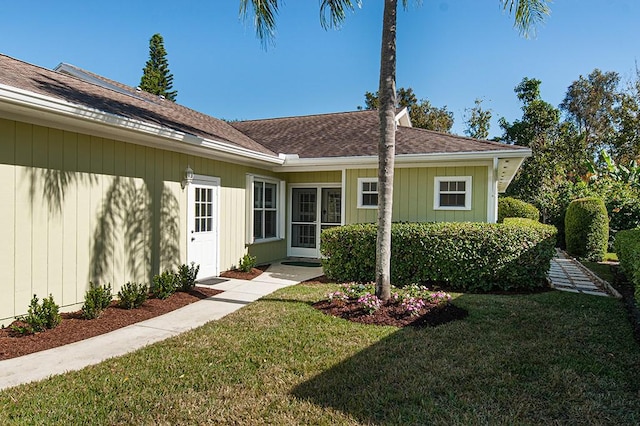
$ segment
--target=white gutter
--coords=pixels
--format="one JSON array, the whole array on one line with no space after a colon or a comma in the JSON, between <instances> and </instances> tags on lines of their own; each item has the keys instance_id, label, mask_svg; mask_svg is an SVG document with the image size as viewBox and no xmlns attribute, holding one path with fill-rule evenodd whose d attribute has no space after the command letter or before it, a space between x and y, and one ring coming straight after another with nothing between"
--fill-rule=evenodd
<instances>
[{"instance_id":1,"label":"white gutter","mask_svg":"<svg viewBox=\"0 0 640 426\"><path fill-rule=\"evenodd\" d=\"M492 161L497 158L501 159L508 158L523 159L532 155L531 148L516 150L504 150L446 153L418 154L404 154L396 155L395 159L396 165L405 165L415 163L422 163L450 161ZM285 158L285 162L279 170L287 172L308 171L310 167L316 170L338 170L344 167L357 168L362 168L377 167L378 161L378 156L340 157L304 158L298 158L291 156L281 154L281 158Z\"/></svg>"},{"instance_id":2,"label":"white gutter","mask_svg":"<svg viewBox=\"0 0 640 426\"><path fill-rule=\"evenodd\" d=\"M59 99L0 84L0 117L6 112L6 118L27 119L34 124L64 128L73 131L86 132L104 137L120 136L124 141L186 153L192 153L218 159L223 158L231 159L237 162L246 162L263 165L280 165L284 163L284 159L277 156L261 153L226 142L199 137L159 125L123 117Z\"/></svg>"}]
</instances>

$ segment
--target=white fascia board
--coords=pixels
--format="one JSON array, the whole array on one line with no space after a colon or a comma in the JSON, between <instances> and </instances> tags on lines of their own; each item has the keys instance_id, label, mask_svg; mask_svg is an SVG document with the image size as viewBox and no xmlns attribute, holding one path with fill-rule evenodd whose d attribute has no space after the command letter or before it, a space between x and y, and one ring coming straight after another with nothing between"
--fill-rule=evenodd
<instances>
[{"instance_id":1,"label":"white fascia board","mask_svg":"<svg viewBox=\"0 0 640 426\"><path fill-rule=\"evenodd\" d=\"M417 167L435 164L439 165L445 162L493 161L494 158L503 159L510 158L523 160L531 155L531 149L523 149L521 150L487 151L452 153L418 154L408 154L396 155L395 160L396 167ZM360 157L333 157L311 158L286 158L284 164L273 171L286 172L315 171L340 170L344 168L356 169L369 168L378 168L378 156L362 156Z\"/></svg>"},{"instance_id":2,"label":"white fascia board","mask_svg":"<svg viewBox=\"0 0 640 426\"><path fill-rule=\"evenodd\" d=\"M412 127L411 119L410 118L407 107L404 107L401 111L397 113L395 119L396 123L400 126L407 127Z\"/></svg>"},{"instance_id":3,"label":"white fascia board","mask_svg":"<svg viewBox=\"0 0 640 426\"><path fill-rule=\"evenodd\" d=\"M226 159L238 163L245 163L263 166L283 165L284 159L277 156L261 153L225 142L199 137L151 123L126 118L55 98L0 84L0 116L10 119L24 120L33 124L92 134L97 136L121 140L132 143L217 159Z\"/></svg>"}]
</instances>

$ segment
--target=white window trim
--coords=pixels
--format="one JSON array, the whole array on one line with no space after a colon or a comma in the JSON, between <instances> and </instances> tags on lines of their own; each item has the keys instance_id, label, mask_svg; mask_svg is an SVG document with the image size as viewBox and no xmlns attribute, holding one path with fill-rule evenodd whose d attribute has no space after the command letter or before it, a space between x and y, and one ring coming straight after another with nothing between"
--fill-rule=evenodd
<instances>
[{"instance_id":1,"label":"white window trim","mask_svg":"<svg viewBox=\"0 0 640 426\"><path fill-rule=\"evenodd\" d=\"M246 234L245 243L248 245L264 243L283 240L285 237L285 216L284 212L286 191L286 182L271 177L248 174L246 176L246 186L245 190L246 198ZM276 237L257 239L254 238L253 228L254 220L254 182L256 181L275 184L277 197L276 204L276 213L277 217L276 222Z\"/></svg>"},{"instance_id":2,"label":"white window trim","mask_svg":"<svg viewBox=\"0 0 640 426\"><path fill-rule=\"evenodd\" d=\"M373 182L378 183L378 178L357 178L357 209L377 209L378 205L365 205L362 203L363 193L364 195L363 188L363 183L369 183ZM378 191L375 192L379 195L379 183L378 186ZM369 193L374 193L372 192L366 192Z\"/></svg>"},{"instance_id":3,"label":"white window trim","mask_svg":"<svg viewBox=\"0 0 640 426\"><path fill-rule=\"evenodd\" d=\"M434 180L434 210L471 210L472 184L472 176L436 176ZM453 181L465 181L465 207L449 206L440 206L440 182L450 182Z\"/></svg>"}]
</instances>

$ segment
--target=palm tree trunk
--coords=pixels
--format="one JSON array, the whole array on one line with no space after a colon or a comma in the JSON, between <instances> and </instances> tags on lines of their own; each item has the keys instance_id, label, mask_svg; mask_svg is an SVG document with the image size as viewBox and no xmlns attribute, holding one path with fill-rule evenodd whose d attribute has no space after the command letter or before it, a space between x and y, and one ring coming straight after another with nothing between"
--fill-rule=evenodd
<instances>
[{"instance_id":1,"label":"palm tree trunk","mask_svg":"<svg viewBox=\"0 0 640 426\"><path fill-rule=\"evenodd\" d=\"M376 295L384 301L390 298L391 244L391 233L395 144L396 89L395 85L396 75L396 42L397 0L385 0L383 19L383 28L381 54L379 100L380 134L378 149L379 162L378 173L378 222L376 256Z\"/></svg>"}]
</instances>

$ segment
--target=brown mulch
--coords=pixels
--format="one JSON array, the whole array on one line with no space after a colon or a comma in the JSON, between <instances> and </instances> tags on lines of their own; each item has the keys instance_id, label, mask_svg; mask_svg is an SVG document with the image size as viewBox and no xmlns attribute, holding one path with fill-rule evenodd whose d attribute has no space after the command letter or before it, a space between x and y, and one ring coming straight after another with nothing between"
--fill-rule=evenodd
<instances>
[{"instance_id":1,"label":"brown mulch","mask_svg":"<svg viewBox=\"0 0 640 426\"><path fill-rule=\"evenodd\" d=\"M267 270L270 265L266 264L267 265L260 265L252 268L250 272L243 272L237 269L233 270L226 271L221 274L220 273L220 277L246 280L251 280L262 274L263 272Z\"/></svg>"},{"instance_id":2,"label":"brown mulch","mask_svg":"<svg viewBox=\"0 0 640 426\"><path fill-rule=\"evenodd\" d=\"M62 322L56 328L26 336L14 336L10 328L0 329L0 360L8 359L56 347L86 339L164 314L202 299L221 293L221 291L202 287L197 287L187 293L183 292L176 292L165 300L155 299L148 299L140 308L128 310L117 307L114 301L97 319L89 320L83 319L80 311L61 314Z\"/></svg>"},{"instance_id":3,"label":"brown mulch","mask_svg":"<svg viewBox=\"0 0 640 426\"><path fill-rule=\"evenodd\" d=\"M407 314L405 310L392 301L388 301L372 314L367 313L355 300L342 301L336 300L322 300L311 305L326 314L342 318L354 322L373 325L385 325L399 327L411 326L416 327L435 326L462 319L468 316L468 312L450 303L442 305L427 305L415 315ZM336 282L323 275L303 282L310 285Z\"/></svg>"},{"instance_id":4,"label":"brown mulch","mask_svg":"<svg viewBox=\"0 0 640 426\"><path fill-rule=\"evenodd\" d=\"M390 301L386 302L372 314L367 313L355 300L341 301L335 300L331 301L327 300L323 300L312 304L315 308L327 314L342 318L350 321L364 324L393 326L398 327L412 326L415 327L436 326L464 318L468 315L467 311L456 306L450 303L438 306L436 305L430 305L419 311L417 315L410 315L398 305Z\"/></svg>"}]
</instances>

